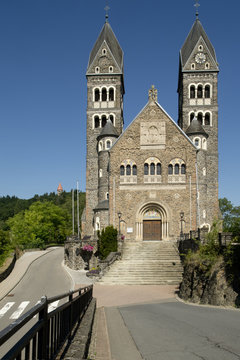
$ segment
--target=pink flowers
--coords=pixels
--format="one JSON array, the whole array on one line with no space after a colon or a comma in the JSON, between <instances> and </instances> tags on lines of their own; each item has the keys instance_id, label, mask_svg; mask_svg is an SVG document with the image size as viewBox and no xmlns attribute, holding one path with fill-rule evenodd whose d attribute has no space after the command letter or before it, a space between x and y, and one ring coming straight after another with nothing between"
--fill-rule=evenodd
<instances>
[{"instance_id":1,"label":"pink flowers","mask_svg":"<svg viewBox=\"0 0 240 360\"><path fill-rule=\"evenodd\" d=\"M84 245L82 248L83 251L92 252L93 252L93 248L94 250L93 246L89 245Z\"/></svg>"}]
</instances>

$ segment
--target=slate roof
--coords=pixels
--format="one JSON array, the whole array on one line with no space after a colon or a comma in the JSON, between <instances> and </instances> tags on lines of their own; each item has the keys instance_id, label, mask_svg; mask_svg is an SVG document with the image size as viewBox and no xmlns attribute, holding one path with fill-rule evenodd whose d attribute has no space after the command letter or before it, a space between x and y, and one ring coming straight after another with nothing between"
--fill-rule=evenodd
<instances>
[{"instance_id":1,"label":"slate roof","mask_svg":"<svg viewBox=\"0 0 240 360\"><path fill-rule=\"evenodd\" d=\"M214 48L209 39L199 19L196 19L180 51L181 64L184 67L191 54L195 47L200 37L202 37L206 44L215 62L217 63L216 55L215 52Z\"/></svg>"},{"instance_id":2,"label":"slate roof","mask_svg":"<svg viewBox=\"0 0 240 360\"><path fill-rule=\"evenodd\" d=\"M109 136L118 137L119 135L117 131L113 125L110 119L108 119L106 124L103 128L101 132L97 138L98 139L100 139L106 136Z\"/></svg>"},{"instance_id":3,"label":"slate roof","mask_svg":"<svg viewBox=\"0 0 240 360\"><path fill-rule=\"evenodd\" d=\"M105 40L107 44L121 71L123 71L123 52L117 39L109 23L107 22L106 21L97 40L90 54L88 65L88 70L97 55L97 53Z\"/></svg>"},{"instance_id":4,"label":"slate roof","mask_svg":"<svg viewBox=\"0 0 240 360\"><path fill-rule=\"evenodd\" d=\"M94 211L102 210L106 210L109 209L109 201L107 200L105 200L98 203L98 204L94 209Z\"/></svg>"},{"instance_id":5,"label":"slate roof","mask_svg":"<svg viewBox=\"0 0 240 360\"><path fill-rule=\"evenodd\" d=\"M187 127L186 133L188 136L193 135L203 135L207 137L208 137L208 135L203 128L200 121L195 117L191 122L188 128Z\"/></svg>"}]
</instances>

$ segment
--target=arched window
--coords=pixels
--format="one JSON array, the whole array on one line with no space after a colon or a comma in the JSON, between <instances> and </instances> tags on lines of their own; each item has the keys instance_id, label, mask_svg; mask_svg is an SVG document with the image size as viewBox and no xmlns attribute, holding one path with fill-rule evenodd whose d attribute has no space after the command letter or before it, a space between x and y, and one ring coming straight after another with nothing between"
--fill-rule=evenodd
<instances>
[{"instance_id":1,"label":"arched window","mask_svg":"<svg viewBox=\"0 0 240 360\"><path fill-rule=\"evenodd\" d=\"M190 97L191 99L195 98L195 87L193 84L190 88Z\"/></svg>"},{"instance_id":2,"label":"arched window","mask_svg":"<svg viewBox=\"0 0 240 360\"><path fill-rule=\"evenodd\" d=\"M157 163L157 175L161 175L161 164L159 163Z\"/></svg>"},{"instance_id":3,"label":"arched window","mask_svg":"<svg viewBox=\"0 0 240 360\"><path fill-rule=\"evenodd\" d=\"M100 68L98 67L99 66L95 67L95 73L99 73L100 72Z\"/></svg>"},{"instance_id":4,"label":"arched window","mask_svg":"<svg viewBox=\"0 0 240 360\"><path fill-rule=\"evenodd\" d=\"M102 101L107 101L107 92L106 88L102 88Z\"/></svg>"},{"instance_id":5,"label":"arched window","mask_svg":"<svg viewBox=\"0 0 240 360\"><path fill-rule=\"evenodd\" d=\"M210 113L206 113L205 116L205 125L210 125Z\"/></svg>"},{"instance_id":6,"label":"arched window","mask_svg":"<svg viewBox=\"0 0 240 360\"><path fill-rule=\"evenodd\" d=\"M200 146L200 139L199 138L195 138L194 141L195 146L199 148Z\"/></svg>"},{"instance_id":7,"label":"arched window","mask_svg":"<svg viewBox=\"0 0 240 360\"><path fill-rule=\"evenodd\" d=\"M133 175L135 175L136 177L137 173L137 166L135 165L133 165L132 169Z\"/></svg>"},{"instance_id":8,"label":"arched window","mask_svg":"<svg viewBox=\"0 0 240 360\"><path fill-rule=\"evenodd\" d=\"M109 66L109 72L113 72L113 66Z\"/></svg>"},{"instance_id":9,"label":"arched window","mask_svg":"<svg viewBox=\"0 0 240 360\"><path fill-rule=\"evenodd\" d=\"M193 120L195 115L193 111L190 115L190 122Z\"/></svg>"},{"instance_id":10,"label":"arched window","mask_svg":"<svg viewBox=\"0 0 240 360\"><path fill-rule=\"evenodd\" d=\"M129 175L127 176L131 175L131 166L128 164L126 167L126 175Z\"/></svg>"},{"instance_id":11,"label":"arched window","mask_svg":"<svg viewBox=\"0 0 240 360\"><path fill-rule=\"evenodd\" d=\"M109 90L109 101L114 101L114 90L115 89L111 88Z\"/></svg>"},{"instance_id":12,"label":"arched window","mask_svg":"<svg viewBox=\"0 0 240 360\"><path fill-rule=\"evenodd\" d=\"M150 165L150 175L155 175L155 165L156 164L152 163Z\"/></svg>"},{"instance_id":13,"label":"arched window","mask_svg":"<svg viewBox=\"0 0 240 360\"><path fill-rule=\"evenodd\" d=\"M94 94L94 100L95 102L100 100L100 93L99 89L95 89Z\"/></svg>"},{"instance_id":14,"label":"arched window","mask_svg":"<svg viewBox=\"0 0 240 360\"><path fill-rule=\"evenodd\" d=\"M106 196L106 200L109 200L109 193L107 192L105 196Z\"/></svg>"},{"instance_id":15,"label":"arched window","mask_svg":"<svg viewBox=\"0 0 240 360\"><path fill-rule=\"evenodd\" d=\"M102 118L102 127L104 127L106 125L107 119L105 115L103 115Z\"/></svg>"},{"instance_id":16,"label":"arched window","mask_svg":"<svg viewBox=\"0 0 240 360\"><path fill-rule=\"evenodd\" d=\"M202 98L203 96L203 89L202 85L198 85L197 92L197 98Z\"/></svg>"},{"instance_id":17,"label":"arched window","mask_svg":"<svg viewBox=\"0 0 240 360\"><path fill-rule=\"evenodd\" d=\"M149 166L146 162L144 165L144 175L148 175L149 171Z\"/></svg>"},{"instance_id":18,"label":"arched window","mask_svg":"<svg viewBox=\"0 0 240 360\"><path fill-rule=\"evenodd\" d=\"M112 115L109 116L110 121L114 124L114 116Z\"/></svg>"},{"instance_id":19,"label":"arched window","mask_svg":"<svg viewBox=\"0 0 240 360\"><path fill-rule=\"evenodd\" d=\"M173 165L171 164L169 164L168 169L168 174L171 175L173 174Z\"/></svg>"},{"instance_id":20,"label":"arched window","mask_svg":"<svg viewBox=\"0 0 240 360\"><path fill-rule=\"evenodd\" d=\"M185 175L186 173L186 166L187 165L183 164L181 166L181 175Z\"/></svg>"},{"instance_id":21,"label":"arched window","mask_svg":"<svg viewBox=\"0 0 240 360\"><path fill-rule=\"evenodd\" d=\"M107 140L106 143L106 149L110 149L111 145L111 141L109 140Z\"/></svg>"},{"instance_id":22,"label":"arched window","mask_svg":"<svg viewBox=\"0 0 240 360\"><path fill-rule=\"evenodd\" d=\"M202 113L198 113L198 116L197 117L201 124L203 123L203 114Z\"/></svg>"},{"instance_id":23,"label":"arched window","mask_svg":"<svg viewBox=\"0 0 240 360\"><path fill-rule=\"evenodd\" d=\"M175 175L179 175L179 164L175 164L174 171Z\"/></svg>"},{"instance_id":24,"label":"arched window","mask_svg":"<svg viewBox=\"0 0 240 360\"><path fill-rule=\"evenodd\" d=\"M102 151L103 147L103 144L101 140L99 143L99 151Z\"/></svg>"},{"instance_id":25,"label":"arched window","mask_svg":"<svg viewBox=\"0 0 240 360\"><path fill-rule=\"evenodd\" d=\"M100 125L100 123L99 116L95 116L94 119L94 128L98 128Z\"/></svg>"},{"instance_id":26,"label":"arched window","mask_svg":"<svg viewBox=\"0 0 240 360\"><path fill-rule=\"evenodd\" d=\"M100 169L99 172L99 177L102 177L102 169Z\"/></svg>"},{"instance_id":27,"label":"arched window","mask_svg":"<svg viewBox=\"0 0 240 360\"><path fill-rule=\"evenodd\" d=\"M125 175L125 169L123 165L121 165L120 168L120 175L123 176Z\"/></svg>"},{"instance_id":28,"label":"arched window","mask_svg":"<svg viewBox=\"0 0 240 360\"><path fill-rule=\"evenodd\" d=\"M210 87L211 86L207 85L205 87L205 98L210 98Z\"/></svg>"}]
</instances>

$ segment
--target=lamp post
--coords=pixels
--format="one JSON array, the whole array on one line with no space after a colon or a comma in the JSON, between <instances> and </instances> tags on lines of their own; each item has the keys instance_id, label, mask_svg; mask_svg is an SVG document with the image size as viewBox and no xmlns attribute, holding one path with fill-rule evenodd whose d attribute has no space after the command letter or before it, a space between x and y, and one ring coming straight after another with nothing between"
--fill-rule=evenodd
<instances>
[{"instance_id":1,"label":"lamp post","mask_svg":"<svg viewBox=\"0 0 240 360\"><path fill-rule=\"evenodd\" d=\"M180 213L181 230L180 235L181 239L183 236L183 227L184 217L184 213L182 210Z\"/></svg>"},{"instance_id":2,"label":"lamp post","mask_svg":"<svg viewBox=\"0 0 240 360\"><path fill-rule=\"evenodd\" d=\"M120 211L118 212L119 224L119 238L120 236L120 226L122 213Z\"/></svg>"}]
</instances>

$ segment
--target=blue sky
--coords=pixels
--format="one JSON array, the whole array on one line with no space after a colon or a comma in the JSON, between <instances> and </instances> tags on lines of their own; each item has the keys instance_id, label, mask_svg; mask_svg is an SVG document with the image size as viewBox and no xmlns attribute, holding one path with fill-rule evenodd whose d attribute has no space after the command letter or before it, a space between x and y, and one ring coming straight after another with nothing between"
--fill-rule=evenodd
<instances>
[{"instance_id":1,"label":"blue sky","mask_svg":"<svg viewBox=\"0 0 240 360\"><path fill-rule=\"evenodd\" d=\"M78 0L0 0L0 196L15 195L21 198L29 198L37 194L56 191L59 181L67 192L79 181L81 190L85 191L86 117L86 69L90 52L105 21L105 0L82 1ZM129 124L147 102L148 90L153 83L158 90L158 101L176 122L178 109L177 88L179 51L195 19L194 0L181 1L177 0L168 1L110 0L109 21L124 51L125 90L124 107L125 127ZM200 0L199 18L215 48L220 67L219 82L219 197L226 197L236 205L240 205L239 178L240 180L239 151L240 118L238 108L240 97L239 76L240 36L239 23L240 3L235 1Z\"/></svg>"}]
</instances>

